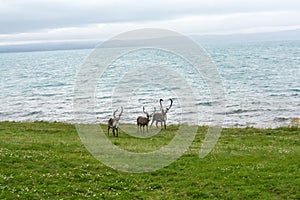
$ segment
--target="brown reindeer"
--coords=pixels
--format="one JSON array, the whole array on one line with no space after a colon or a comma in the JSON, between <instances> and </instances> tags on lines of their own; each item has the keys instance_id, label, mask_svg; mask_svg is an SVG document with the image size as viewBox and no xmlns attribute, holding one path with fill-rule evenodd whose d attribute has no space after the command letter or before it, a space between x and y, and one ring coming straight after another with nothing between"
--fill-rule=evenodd
<instances>
[{"instance_id":1,"label":"brown reindeer","mask_svg":"<svg viewBox=\"0 0 300 200\"><path fill-rule=\"evenodd\" d=\"M164 128L166 129L167 113L170 109L172 107L173 101L172 99L169 99L170 101L171 102L169 107L165 109L163 107L162 103L163 99L160 99L160 108L161 112L159 113L154 113L153 116L152 121L150 126L151 128L155 120L156 122L156 128L157 126L159 121L161 124L161 128L163 128L163 124L164 124Z\"/></svg>"},{"instance_id":2,"label":"brown reindeer","mask_svg":"<svg viewBox=\"0 0 300 200\"><path fill-rule=\"evenodd\" d=\"M118 131L119 121L121 116L123 112L123 107L121 107L121 111L118 117L116 117L116 113L118 110L118 109L113 112L113 118L110 118L108 121L108 134L109 136L109 131L111 127L114 136L118 137Z\"/></svg>"},{"instance_id":3,"label":"brown reindeer","mask_svg":"<svg viewBox=\"0 0 300 200\"><path fill-rule=\"evenodd\" d=\"M143 131L144 133L144 128L146 125L147 129L147 133L148 131L148 123L149 125L151 115L150 115L146 112L145 111L145 107L143 107L143 113L147 114L146 115L146 117L139 116L137 119L137 124L138 128L142 133L142 128L143 126Z\"/></svg>"}]
</instances>

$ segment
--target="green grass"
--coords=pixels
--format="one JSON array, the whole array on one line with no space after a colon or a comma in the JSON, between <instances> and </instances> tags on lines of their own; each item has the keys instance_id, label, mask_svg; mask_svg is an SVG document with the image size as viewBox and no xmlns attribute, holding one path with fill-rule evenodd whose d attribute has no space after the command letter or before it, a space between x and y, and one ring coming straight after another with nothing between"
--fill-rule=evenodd
<instances>
[{"instance_id":1,"label":"green grass","mask_svg":"<svg viewBox=\"0 0 300 200\"><path fill-rule=\"evenodd\" d=\"M300 128L259 129L251 128L233 128L223 129L220 139L212 152L203 159L199 159L198 154L201 144L208 127L199 127L195 140L188 151L176 161L170 165L155 172L136 174L116 171L102 164L90 155L81 142L74 126L69 124L40 122L31 123L9 122L0 122L0 199L136 199L300 199ZM160 147L168 143L178 128L177 126L169 126L167 130L163 131L156 136L148 139L140 139L131 137L121 132L119 138L109 137L113 143L127 150L138 152L147 152Z\"/></svg>"}]
</instances>

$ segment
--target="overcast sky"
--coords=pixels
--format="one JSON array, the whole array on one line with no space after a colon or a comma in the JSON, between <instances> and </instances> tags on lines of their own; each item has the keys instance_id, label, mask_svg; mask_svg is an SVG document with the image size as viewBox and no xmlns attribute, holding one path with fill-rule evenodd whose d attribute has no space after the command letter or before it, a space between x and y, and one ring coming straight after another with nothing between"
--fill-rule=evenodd
<instances>
[{"instance_id":1,"label":"overcast sky","mask_svg":"<svg viewBox=\"0 0 300 200\"><path fill-rule=\"evenodd\" d=\"M112 0L108 1L92 0L0 0L0 45L9 44L44 42L89 40L103 40L125 31L140 28L165 28L185 34L197 34L201 35L208 34L223 34L264 32L300 29L300 0L294 0L197 0L143 0Z\"/></svg>"}]
</instances>

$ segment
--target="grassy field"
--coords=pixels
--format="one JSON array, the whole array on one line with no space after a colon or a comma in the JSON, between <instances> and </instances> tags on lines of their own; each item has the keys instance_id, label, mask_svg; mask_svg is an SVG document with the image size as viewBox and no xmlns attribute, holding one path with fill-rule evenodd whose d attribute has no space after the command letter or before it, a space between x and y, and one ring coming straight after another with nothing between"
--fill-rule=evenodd
<instances>
[{"instance_id":1,"label":"grassy field","mask_svg":"<svg viewBox=\"0 0 300 200\"><path fill-rule=\"evenodd\" d=\"M107 167L91 156L81 142L74 126L69 124L40 122L31 123L9 122L0 122L0 199L150 199L300 199L300 128L261 129L249 128L233 128L223 129L222 134L212 153L201 160L198 156L198 152L208 127L199 127L195 140L188 151L174 163L158 171L138 174L119 172ZM118 138L110 137L113 143L127 150L141 152L156 149L170 141L178 127L172 125L151 139L141 139L133 138L121 132Z\"/></svg>"}]
</instances>

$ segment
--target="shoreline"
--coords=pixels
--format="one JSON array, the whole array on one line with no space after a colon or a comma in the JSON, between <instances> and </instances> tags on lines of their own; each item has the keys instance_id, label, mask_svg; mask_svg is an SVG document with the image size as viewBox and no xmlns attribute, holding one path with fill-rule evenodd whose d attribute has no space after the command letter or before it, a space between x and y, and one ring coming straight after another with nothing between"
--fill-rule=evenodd
<instances>
[{"instance_id":1,"label":"shoreline","mask_svg":"<svg viewBox=\"0 0 300 200\"><path fill-rule=\"evenodd\" d=\"M239 125L225 126L221 126L222 129L250 129L268 130L285 129L300 129L299 119L297 118L295 118L299 120L295 122L295 124L290 123L290 124L285 126L267 127L261 127L246 125ZM28 124L32 123L32 124L36 123L55 124L75 125L98 125L105 126L108 124L104 123L81 123L58 121L48 121L40 120L37 120L33 121L0 121L0 125L3 123L15 123L20 124L25 123L23 124ZM200 128L202 128L207 127L205 128L214 127L221 127L216 125L212 126L206 125L202 124L204 125L189 125L192 126L196 126ZM132 126L136 126L136 124L132 123L120 123L120 127L126 125ZM182 125L183 124L167 124L167 126L172 126L174 127ZM149 128L150 130L150 126L149 124ZM152 127L156 128L155 126ZM158 128L160 127L159 125Z\"/></svg>"}]
</instances>

